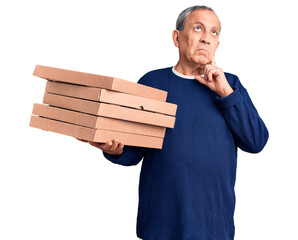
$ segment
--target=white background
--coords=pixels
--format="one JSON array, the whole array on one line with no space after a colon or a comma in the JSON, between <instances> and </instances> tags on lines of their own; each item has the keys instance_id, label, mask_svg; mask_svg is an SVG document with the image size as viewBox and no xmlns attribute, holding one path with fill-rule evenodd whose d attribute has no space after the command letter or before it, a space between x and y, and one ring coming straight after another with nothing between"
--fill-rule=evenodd
<instances>
[{"instance_id":1,"label":"white background","mask_svg":"<svg viewBox=\"0 0 298 240\"><path fill-rule=\"evenodd\" d=\"M260 154L249 154L239 150L236 186L235 240L252 240L277 239L298 240L297 151L297 119L297 29L298 15L293 1L288 0L280 1L159 1L119 1L56 1L11 1L0 3L1 42L0 47L1 100L0 203L0 240L101 239L107 240L126 239L137 239L135 231L138 199L138 185L141 163L132 167L125 167L111 163L104 158L100 150L69 137L31 128L29 124L33 103L41 103L46 81L31 75L36 64L117 77L135 82L144 74L151 70L175 65L178 59L178 52L172 41L171 36L178 14L187 7L198 4L204 4L214 8L222 23L220 45L216 54L217 65L226 71L236 74L247 89L270 133L269 142Z\"/></svg>"}]
</instances>

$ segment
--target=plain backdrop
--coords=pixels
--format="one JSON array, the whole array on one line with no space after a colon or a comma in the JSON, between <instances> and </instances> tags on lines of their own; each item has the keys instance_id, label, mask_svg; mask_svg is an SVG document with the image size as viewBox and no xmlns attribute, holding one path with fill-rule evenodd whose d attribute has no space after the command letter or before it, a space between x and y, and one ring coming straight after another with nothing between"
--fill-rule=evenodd
<instances>
[{"instance_id":1,"label":"plain backdrop","mask_svg":"<svg viewBox=\"0 0 298 240\"><path fill-rule=\"evenodd\" d=\"M297 240L298 197L297 192L298 175L297 136L298 132L297 101L297 25L298 19L294 1L190 1L155 1L118 0L102 1L56 1L12 1L1 1L0 10L1 43L0 48L1 99L0 192L0 240L61 240L102 239L106 240L127 239L136 239L136 222L138 198L138 187L141 162L137 166L127 167L114 164L105 159L100 150L70 137L28 127L33 103L41 103L46 81L31 74L37 64L116 77L135 82L148 71L175 65L178 59L178 51L172 42L172 34L178 14L187 7L198 4L203 4L213 7L222 22L220 45L216 53L217 65L225 71L236 74L248 91L259 113L269 130L270 138L264 150L258 154L251 154L238 150L238 161L236 185L235 240L281 240Z\"/></svg>"}]
</instances>

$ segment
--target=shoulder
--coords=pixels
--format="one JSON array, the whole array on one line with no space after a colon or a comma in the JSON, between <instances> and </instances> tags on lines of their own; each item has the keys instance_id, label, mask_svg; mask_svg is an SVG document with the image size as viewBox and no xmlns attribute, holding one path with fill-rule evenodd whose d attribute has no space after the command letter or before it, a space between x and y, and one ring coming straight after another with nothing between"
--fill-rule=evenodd
<instances>
[{"instance_id":1,"label":"shoulder","mask_svg":"<svg viewBox=\"0 0 298 240\"><path fill-rule=\"evenodd\" d=\"M166 67L168 68L162 68L154 70L152 70L143 75L139 80L138 83L154 87L157 87L157 83L158 83L163 79L168 76L169 72L170 70L171 72L171 67Z\"/></svg>"},{"instance_id":2,"label":"shoulder","mask_svg":"<svg viewBox=\"0 0 298 240\"><path fill-rule=\"evenodd\" d=\"M226 72L224 72L225 75L230 85L233 86L236 84L237 84L237 83L239 80L238 76L234 74Z\"/></svg>"},{"instance_id":3,"label":"shoulder","mask_svg":"<svg viewBox=\"0 0 298 240\"><path fill-rule=\"evenodd\" d=\"M240 80L237 75L231 73L225 72L224 73L230 85L233 89L238 88L240 91L241 92L245 91L245 89L241 83Z\"/></svg>"}]
</instances>

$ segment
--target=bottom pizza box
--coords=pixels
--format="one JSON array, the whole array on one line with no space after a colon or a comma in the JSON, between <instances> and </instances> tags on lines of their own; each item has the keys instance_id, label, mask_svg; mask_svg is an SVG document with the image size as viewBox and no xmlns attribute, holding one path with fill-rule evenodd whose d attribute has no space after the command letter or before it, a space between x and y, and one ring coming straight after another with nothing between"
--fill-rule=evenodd
<instances>
[{"instance_id":1,"label":"bottom pizza box","mask_svg":"<svg viewBox=\"0 0 298 240\"><path fill-rule=\"evenodd\" d=\"M95 142L99 142L104 143L113 139L117 139L122 142L126 145L133 146L161 149L163 144L163 138L143 135L115 131L99 129L90 128L69 123L59 121L42 117L31 115L30 126L44 130L62 134L89 141Z\"/></svg>"},{"instance_id":2,"label":"bottom pizza box","mask_svg":"<svg viewBox=\"0 0 298 240\"><path fill-rule=\"evenodd\" d=\"M118 119L111 118L92 115L80 112L73 111L68 109L64 109L50 106L41 104L34 104L32 114L35 115L47 118L61 121L91 128L102 129L123 132L145 135L151 136L160 137L164 138L166 129L166 127L162 127L153 125L145 124L129 121Z\"/></svg>"}]
</instances>

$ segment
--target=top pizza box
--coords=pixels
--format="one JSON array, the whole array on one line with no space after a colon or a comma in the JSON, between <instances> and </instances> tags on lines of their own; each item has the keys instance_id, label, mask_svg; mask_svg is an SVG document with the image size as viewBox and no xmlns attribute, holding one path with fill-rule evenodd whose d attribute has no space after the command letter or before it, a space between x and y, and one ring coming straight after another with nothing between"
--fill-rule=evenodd
<instances>
[{"instance_id":1,"label":"top pizza box","mask_svg":"<svg viewBox=\"0 0 298 240\"><path fill-rule=\"evenodd\" d=\"M159 89L132 82L113 77L99 75L81 72L50 67L40 65L36 65L33 75L46 79L50 80L81 85L102 88L130 94L157 100L162 101L166 101L167 96L167 92Z\"/></svg>"}]
</instances>

